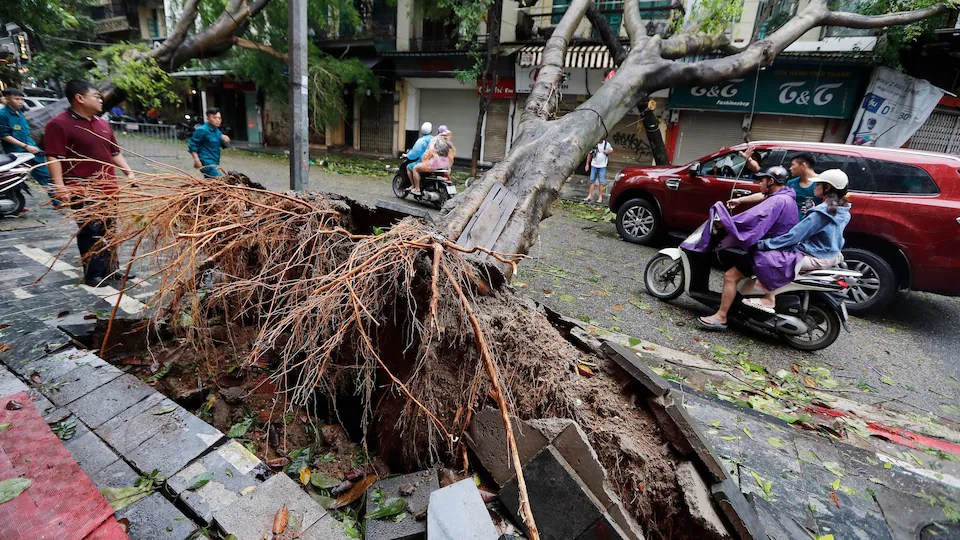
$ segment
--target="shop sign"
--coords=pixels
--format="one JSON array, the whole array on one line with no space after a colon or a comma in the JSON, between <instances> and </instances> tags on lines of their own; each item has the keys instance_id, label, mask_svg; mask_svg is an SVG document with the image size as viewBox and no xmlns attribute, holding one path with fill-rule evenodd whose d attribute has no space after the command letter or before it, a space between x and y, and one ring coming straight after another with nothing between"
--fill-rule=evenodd
<instances>
[{"instance_id":1,"label":"shop sign","mask_svg":"<svg viewBox=\"0 0 960 540\"><path fill-rule=\"evenodd\" d=\"M863 74L861 70L815 66L769 68L759 73L759 81L756 74L711 85L675 89L671 92L669 108L676 109L714 110L736 112L795 115L834 118L850 118L854 111Z\"/></svg>"},{"instance_id":2,"label":"shop sign","mask_svg":"<svg viewBox=\"0 0 960 540\"><path fill-rule=\"evenodd\" d=\"M570 95L593 95L602 85L606 69L569 68L564 69L565 79L560 89L562 93ZM530 93L536 81L539 66L523 67L517 66L515 70L516 76L515 81L516 93Z\"/></svg>"},{"instance_id":3,"label":"shop sign","mask_svg":"<svg viewBox=\"0 0 960 540\"><path fill-rule=\"evenodd\" d=\"M515 80L511 78L498 78L493 93L492 99L513 99L516 95ZM480 82L478 79L478 95L480 96L489 93L490 81L487 81L483 88L480 88Z\"/></svg>"}]
</instances>

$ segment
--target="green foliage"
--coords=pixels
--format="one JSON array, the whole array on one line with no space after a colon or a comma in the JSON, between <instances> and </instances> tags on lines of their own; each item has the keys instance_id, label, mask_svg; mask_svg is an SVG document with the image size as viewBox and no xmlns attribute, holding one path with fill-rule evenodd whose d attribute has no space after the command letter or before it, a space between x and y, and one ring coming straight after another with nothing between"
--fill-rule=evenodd
<instances>
[{"instance_id":1,"label":"green foliage","mask_svg":"<svg viewBox=\"0 0 960 540\"><path fill-rule=\"evenodd\" d=\"M695 21L695 30L710 35L724 33L732 23L739 21L743 11L743 0L701 0L695 4L690 20Z\"/></svg>"},{"instance_id":2,"label":"green foliage","mask_svg":"<svg viewBox=\"0 0 960 540\"><path fill-rule=\"evenodd\" d=\"M86 2L78 0L8 0L0 3L0 21L7 22L15 22L22 28L35 36L50 35L58 35L65 30L74 29L83 25L86 17L79 15Z\"/></svg>"},{"instance_id":3,"label":"green foliage","mask_svg":"<svg viewBox=\"0 0 960 540\"><path fill-rule=\"evenodd\" d=\"M86 76L86 70L81 67L81 59L90 53L83 46L69 40L89 40L93 34L93 21L80 13L87 4L84 0L18 0L0 2L0 22L16 22L30 37L32 56L26 75L40 83ZM9 85L19 86L26 82L14 64L0 64L0 80Z\"/></svg>"},{"instance_id":4,"label":"green foliage","mask_svg":"<svg viewBox=\"0 0 960 540\"><path fill-rule=\"evenodd\" d=\"M911 24L886 28L878 35L882 36L873 52L879 59L880 64L896 69L902 69L901 56L917 43L922 37L932 35L933 31L947 26L949 15L945 14L940 16L927 19ZM841 9L857 12L868 15L878 15L900 11L907 11L945 4L955 8L960 7L960 0L857 0L853 9L850 8L851 0L833 0L830 5L831 9Z\"/></svg>"},{"instance_id":5,"label":"green foliage","mask_svg":"<svg viewBox=\"0 0 960 540\"><path fill-rule=\"evenodd\" d=\"M95 75L99 82L109 81L128 94L128 102L145 107L156 107L179 103L179 97L171 90L173 83L169 75L158 66L156 62L149 54L149 48L145 45L123 43L106 47L99 52L97 56L99 66Z\"/></svg>"}]
</instances>

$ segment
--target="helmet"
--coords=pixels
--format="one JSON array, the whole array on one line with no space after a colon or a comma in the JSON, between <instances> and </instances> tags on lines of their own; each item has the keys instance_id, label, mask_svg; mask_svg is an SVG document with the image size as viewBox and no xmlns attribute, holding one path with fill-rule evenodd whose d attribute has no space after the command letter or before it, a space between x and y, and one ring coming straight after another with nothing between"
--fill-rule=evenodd
<instances>
[{"instance_id":1,"label":"helmet","mask_svg":"<svg viewBox=\"0 0 960 540\"><path fill-rule=\"evenodd\" d=\"M812 179L813 182L821 182L826 183L839 190L846 189L849 181L846 173L839 169L830 169L820 174L819 176Z\"/></svg>"},{"instance_id":2,"label":"helmet","mask_svg":"<svg viewBox=\"0 0 960 540\"><path fill-rule=\"evenodd\" d=\"M756 177L758 180L766 177L772 178L776 184L784 185L787 181L789 174L785 168L781 166L774 166L769 168L764 172L757 174Z\"/></svg>"},{"instance_id":3,"label":"helmet","mask_svg":"<svg viewBox=\"0 0 960 540\"><path fill-rule=\"evenodd\" d=\"M420 130L422 135L426 135L431 133L433 129L432 123L428 122L424 122L421 127Z\"/></svg>"}]
</instances>

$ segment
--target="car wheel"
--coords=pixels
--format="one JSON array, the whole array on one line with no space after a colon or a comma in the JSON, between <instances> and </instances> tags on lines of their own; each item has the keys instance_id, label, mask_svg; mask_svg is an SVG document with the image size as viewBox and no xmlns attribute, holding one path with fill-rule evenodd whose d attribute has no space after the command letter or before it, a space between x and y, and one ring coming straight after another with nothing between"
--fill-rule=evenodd
<instances>
[{"instance_id":1,"label":"car wheel","mask_svg":"<svg viewBox=\"0 0 960 540\"><path fill-rule=\"evenodd\" d=\"M884 259L870 251L858 248L843 249L844 262L839 265L843 268L861 273L862 277L852 281L846 295L848 312L855 315L873 313L886 307L893 299L898 288L894 271Z\"/></svg>"},{"instance_id":2,"label":"car wheel","mask_svg":"<svg viewBox=\"0 0 960 540\"><path fill-rule=\"evenodd\" d=\"M616 225L619 235L624 239L632 243L643 244L651 243L659 234L662 227L662 220L657 210L652 203L644 199L637 198L628 201L621 206L617 212Z\"/></svg>"}]
</instances>

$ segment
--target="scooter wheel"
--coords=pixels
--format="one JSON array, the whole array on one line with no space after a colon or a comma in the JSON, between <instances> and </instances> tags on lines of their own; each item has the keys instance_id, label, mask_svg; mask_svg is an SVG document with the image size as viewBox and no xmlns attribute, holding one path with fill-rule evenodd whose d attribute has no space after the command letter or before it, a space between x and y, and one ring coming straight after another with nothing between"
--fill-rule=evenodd
<instances>
[{"instance_id":1,"label":"scooter wheel","mask_svg":"<svg viewBox=\"0 0 960 540\"><path fill-rule=\"evenodd\" d=\"M2 197L14 202L14 207L6 212L0 213L0 216L5 216L7 215L14 216L22 212L26 205L24 194L16 190L14 192L3 195Z\"/></svg>"},{"instance_id":2,"label":"scooter wheel","mask_svg":"<svg viewBox=\"0 0 960 540\"><path fill-rule=\"evenodd\" d=\"M402 199L406 198L409 193L409 187L406 183L406 179L400 174L396 174L392 181L392 188L394 193L396 197Z\"/></svg>"},{"instance_id":3,"label":"scooter wheel","mask_svg":"<svg viewBox=\"0 0 960 540\"><path fill-rule=\"evenodd\" d=\"M834 343L839 336L842 325L840 316L834 308L823 303L811 301L806 312L800 317L809 329L805 334L796 335L782 334L783 339L794 348L806 351L815 351L823 349Z\"/></svg>"},{"instance_id":4,"label":"scooter wheel","mask_svg":"<svg viewBox=\"0 0 960 540\"><path fill-rule=\"evenodd\" d=\"M685 281L682 261L663 254L657 254L646 266L644 273L644 284L648 293L661 300L672 300L680 296L684 291Z\"/></svg>"}]
</instances>

